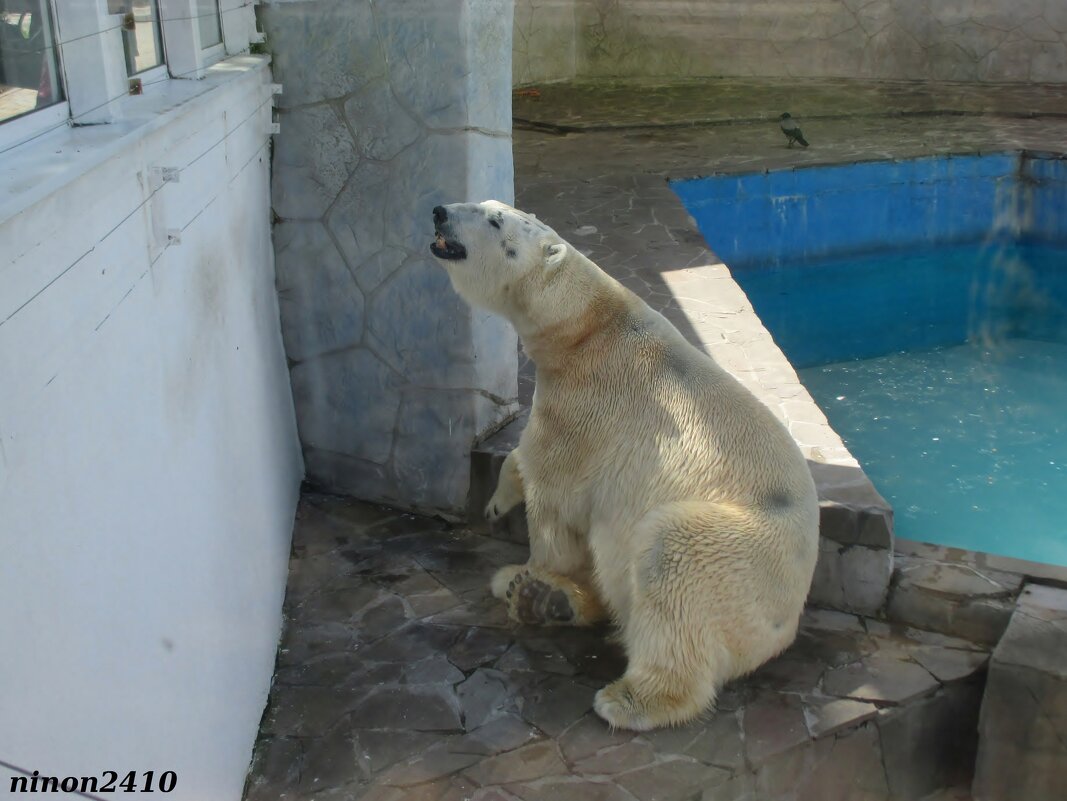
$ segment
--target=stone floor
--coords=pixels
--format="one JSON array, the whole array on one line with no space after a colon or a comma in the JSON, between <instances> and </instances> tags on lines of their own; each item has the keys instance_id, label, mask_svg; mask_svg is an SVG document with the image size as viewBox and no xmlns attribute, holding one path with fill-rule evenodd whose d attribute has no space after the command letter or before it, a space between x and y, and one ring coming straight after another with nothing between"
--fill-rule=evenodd
<instances>
[{"instance_id":1,"label":"stone floor","mask_svg":"<svg viewBox=\"0 0 1067 801\"><path fill-rule=\"evenodd\" d=\"M810 610L794 647L755 674L726 688L714 713L687 727L642 734L611 730L590 711L594 691L621 673L626 662L607 629L531 628L510 624L486 585L495 567L526 559L526 548L437 522L330 496L305 494L298 513L285 606L286 624L275 680L248 782L246 801L313 799L524 801L565 799L719 801L916 799L967 780L973 759L977 708L988 651L982 645L837 612ZM962 790L938 799L966 799Z\"/></svg>"}]
</instances>

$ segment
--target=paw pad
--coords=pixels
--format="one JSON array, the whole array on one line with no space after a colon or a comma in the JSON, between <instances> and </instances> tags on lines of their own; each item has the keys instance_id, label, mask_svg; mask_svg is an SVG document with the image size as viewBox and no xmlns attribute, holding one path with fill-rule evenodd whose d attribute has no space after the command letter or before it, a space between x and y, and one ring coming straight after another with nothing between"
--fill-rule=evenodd
<instances>
[{"instance_id":1,"label":"paw pad","mask_svg":"<svg viewBox=\"0 0 1067 801\"><path fill-rule=\"evenodd\" d=\"M505 594L509 601L513 614L518 621L525 623L564 623L574 620L575 613L568 596L563 590L544 581L531 577L527 570L512 579Z\"/></svg>"}]
</instances>

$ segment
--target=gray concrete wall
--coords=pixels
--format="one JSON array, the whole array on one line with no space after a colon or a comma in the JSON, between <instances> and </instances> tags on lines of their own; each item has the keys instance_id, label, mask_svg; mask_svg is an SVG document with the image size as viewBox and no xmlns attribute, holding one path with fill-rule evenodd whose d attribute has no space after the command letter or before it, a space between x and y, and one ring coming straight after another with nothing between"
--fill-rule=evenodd
<instances>
[{"instance_id":1,"label":"gray concrete wall","mask_svg":"<svg viewBox=\"0 0 1067 801\"><path fill-rule=\"evenodd\" d=\"M428 512L461 515L467 494L471 440L514 411L517 393L516 335L503 319L468 309L450 287L446 274L428 255L434 205L450 202L513 198L510 89L513 18L511 0L407 0L401 3L375 3L367 0L268 3L258 9L277 80L283 85L273 165L275 240L282 321L308 478L331 490Z\"/></svg>"},{"instance_id":2,"label":"gray concrete wall","mask_svg":"<svg viewBox=\"0 0 1067 801\"><path fill-rule=\"evenodd\" d=\"M1052 82L1067 82L1067 4L1062 0L946 0L932 3L921 0L827 0L817 3L789 0L517 0L514 78L519 84L579 77L672 77L740 76ZM564 59L569 31L573 31L573 56Z\"/></svg>"}]
</instances>

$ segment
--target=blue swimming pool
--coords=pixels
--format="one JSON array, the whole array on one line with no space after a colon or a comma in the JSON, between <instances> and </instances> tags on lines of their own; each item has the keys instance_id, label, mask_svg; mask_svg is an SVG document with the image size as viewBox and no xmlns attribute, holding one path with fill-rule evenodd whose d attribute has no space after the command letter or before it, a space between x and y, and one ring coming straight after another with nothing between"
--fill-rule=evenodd
<instances>
[{"instance_id":1,"label":"blue swimming pool","mask_svg":"<svg viewBox=\"0 0 1067 801\"><path fill-rule=\"evenodd\" d=\"M1067 566L1067 162L1055 157L1003 154L805 169L751 176L723 176L673 183L711 247L727 263L763 321L873 482L894 506L898 536Z\"/></svg>"}]
</instances>

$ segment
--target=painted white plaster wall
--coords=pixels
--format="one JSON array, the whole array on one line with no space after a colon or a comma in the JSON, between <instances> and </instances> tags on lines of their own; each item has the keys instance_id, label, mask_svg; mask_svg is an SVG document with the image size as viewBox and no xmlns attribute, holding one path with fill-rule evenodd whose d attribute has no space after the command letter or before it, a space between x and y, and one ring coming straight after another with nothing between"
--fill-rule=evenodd
<instances>
[{"instance_id":1,"label":"painted white plaster wall","mask_svg":"<svg viewBox=\"0 0 1067 801\"><path fill-rule=\"evenodd\" d=\"M132 99L119 124L59 131L4 154L0 163L0 759L50 775L99 775L104 771L176 771L175 801L238 800L273 672L293 518L302 469L279 326L269 218L270 77L266 59L246 56L214 66L203 81L178 81L151 95ZM152 167L178 167L178 183L157 184ZM0 769L0 796L8 791L10 774ZM168 247L168 230L181 238Z\"/></svg>"}]
</instances>

